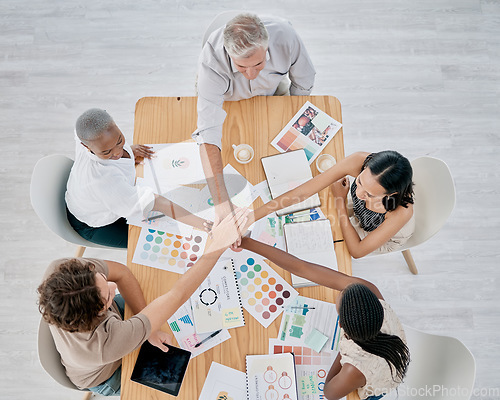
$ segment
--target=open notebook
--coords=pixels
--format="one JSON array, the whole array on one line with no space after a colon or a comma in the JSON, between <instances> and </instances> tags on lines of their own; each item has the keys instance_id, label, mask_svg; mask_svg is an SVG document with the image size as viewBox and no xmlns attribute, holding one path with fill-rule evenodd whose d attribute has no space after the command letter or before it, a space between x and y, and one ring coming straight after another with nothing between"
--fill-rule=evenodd
<instances>
[{"instance_id":1,"label":"open notebook","mask_svg":"<svg viewBox=\"0 0 500 400\"><path fill-rule=\"evenodd\" d=\"M306 261L324 266L334 270L338 270L330 221L327 219L318 219L318 220L288 223L284 224L284 234L287 252L297 257ZM295 287L311 286L316 284L304 278L291 274L292 284Z\"/></svg>"},{"instance_id":2,"label":"open notebook","mask_svg":"<svg viewBox=\"0 0 500 400\"><path fill-rule=\"evenodd\" d=\"M273 199L299 186L312 178L311 170L305 153L303 149L292 151L261 158L261 160L264 170L271 195ZM289 206L277 211L276 214L280 216L302 210L320 206L321 202L317 193L307 199L299 203Z\"/></svg>"}]
</instances>

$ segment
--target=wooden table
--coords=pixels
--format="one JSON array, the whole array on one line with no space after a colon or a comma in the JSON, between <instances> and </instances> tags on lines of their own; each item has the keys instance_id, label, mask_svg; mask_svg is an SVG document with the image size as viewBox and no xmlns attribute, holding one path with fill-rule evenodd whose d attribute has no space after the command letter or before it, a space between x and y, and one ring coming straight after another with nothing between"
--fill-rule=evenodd
<instances>
[{"instance_id":1,"label":"wooden table","mask_svg":"<svg viewBox=\"0 0 500 400\"><path fill-rule=\"evenodd\" d=\"M236 102L224 102L224 108L228 114L224 124L222 146L222 157L224 164L231 163L251 184L257 184L266 178L259 158L279 152L269 144L307 100L311 102L329 115L342 123L340 102L332 96L287 96L285 97L258 97ZM193 400L198 399L211 364L214 361L245 372L245 354L268 354L268 338L277 338L281 317L279 317L266 329L244 310L246 326L230 330L231 339L191 360L180 392L177 399ZM134 134L134 143L171 143L189 140L192 132L197 128L196 97L149 97L140 99L136 104ZM179 277L177 274L132 263L133 255L141 228L130 226L127 263L139 282L148 303L171 288ZM155 399L174 399L174 397L129 381L138 352L134 351L123 359L121 396L122 400ZM324 189L320 194L323 212L333 223L334 239L343 238L337 221L335 208L328 189ZM301 295L334 303L336 294L334 290L318 286L297 289ZM249 143L255 150L255 157L249 164L243 165L235 161L231 144ZM351 258L344 242L334 244L340 272L351 274ZM344 158L343 134L341 128L323 151L333 155L338 161ZM272 264L273 268L290 283L290 274ZM162 329L170 333L170 328L166 322ZM314 175L318 174L314 162L311 166ZM261 205L261 199L254 201L254 207ZM131 316L130 310L126 310L126 318Z\"/></svg>"}]
</instances>

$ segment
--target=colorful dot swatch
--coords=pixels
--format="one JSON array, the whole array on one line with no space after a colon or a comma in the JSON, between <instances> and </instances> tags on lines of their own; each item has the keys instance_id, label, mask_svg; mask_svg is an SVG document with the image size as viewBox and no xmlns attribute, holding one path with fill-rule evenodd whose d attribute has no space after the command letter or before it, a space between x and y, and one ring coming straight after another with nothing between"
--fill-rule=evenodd
<instances>
[{"instance_id":1,"label":"colorful dot swatch","mask_svg":"<svg viewBox=\"0 0 500 400\"><path fill-rule=\"evenodd\" d=\"M261 258L252 253L247 252L243 252L234 257L236 275L240 289L241 296L243 307L260 323L267 328L280 314L283 310L299 293L277 273Z\"/></svg>"},{"instance_id":2,"label":"colorful dot swatch","mask_svg":"<svg viewBox=\"0 0 500 400\"><path fill-rule=\"evenodd\" d=\"M198 260L203 253L207 236L205 232L194 230L192 235L186 237L152 229L143 228L140 234L132 262L148 266L182 274Z\"/></svg>"}]
</instances>

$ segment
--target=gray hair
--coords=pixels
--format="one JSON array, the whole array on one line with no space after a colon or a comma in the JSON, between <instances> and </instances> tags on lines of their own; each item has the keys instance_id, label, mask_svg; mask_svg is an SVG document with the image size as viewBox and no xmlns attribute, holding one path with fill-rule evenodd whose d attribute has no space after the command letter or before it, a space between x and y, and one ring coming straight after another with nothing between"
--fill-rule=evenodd
<instances>
[{"instance_id":1,"label":"gray hair","mask_svg":"<svg viewBox=\"0 0 500 400\"><path fill-rule=\"evenodd\" d=\"M75 129L78 137L82 142L92 141L98 139L104 131L108 130L110 126L114 124L112 117L104 110L96 108L92 108L84 112L77 120Z\"/></svg>"},{"instance_id":2,"label":"gray hair","mask_svg":"<svg viewBox=\"0 0 500 400\"><path fill-rule=\"evenodd\" d=\"M267 48L269 36L266 28L257 15L248 13L244 13L238 15L228 22L224 30L224 46L229 55L234 58L239 59L250 57L259 48Z\"/></svg>"}]
</instances>

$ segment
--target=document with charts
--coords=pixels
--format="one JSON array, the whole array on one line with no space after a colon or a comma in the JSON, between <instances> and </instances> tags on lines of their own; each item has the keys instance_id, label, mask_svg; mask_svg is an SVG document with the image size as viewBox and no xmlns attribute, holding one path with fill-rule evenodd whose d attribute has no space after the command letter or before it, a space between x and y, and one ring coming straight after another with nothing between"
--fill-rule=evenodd
<instances>
[{"instance_id":1,"label":"document with charts","mask_svg":"<svg viewBox=\"0 0 500 400\"><path fill-rule=\"evenodd\" d=\"M289 342L298 345L306 346L320 352L324 349L332 349L335 336L335 323L332 322L337 320L337 313L335 304L301 296L299 295L294 301L286 307L282 317L278 337L280 340Z\"/></svg>"},{"instance_id":2,"label":"document with charts","mask_svg":"<svg viewBox=\"0 0 500 400\"><path fill-rule=\"evenodd\" d=\"M246 325L245 324L241 299L234 268L233 259L218 261L210 273L201 285L197 289L190 298L194 317L195 328L197 333L201 333L212 332L224 328L233 328Z\"/></svg>"}]
</instances>

